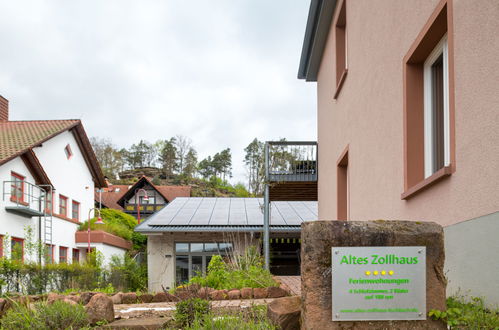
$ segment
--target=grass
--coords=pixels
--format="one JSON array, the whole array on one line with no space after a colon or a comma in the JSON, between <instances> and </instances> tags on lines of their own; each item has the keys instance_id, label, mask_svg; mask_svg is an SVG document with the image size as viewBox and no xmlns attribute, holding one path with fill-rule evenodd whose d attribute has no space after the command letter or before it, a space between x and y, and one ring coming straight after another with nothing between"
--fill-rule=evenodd
<instances>
[{"instance_id":1,"label":"grass","mask_svg":"<svg viewBox=\"0 0 499 330\"><path fill-rule=\"evenodd\" d=\"M28 330L43 329L79 329L88 327L87 316L83 305L72 305L61 301L57 301L50 305L45 302L36 303L33 308L22 304L13 302L13 307L0 319L1 323L0 329L11 330L24 329Z\"/></svg>"},{"instance_id":2,"label":"grass","mask_svg":"<svg viewBox=\"0 0 499 330\"><path fill-rule=\"evenodd\" d=\"M267 310L266 306L261 305L257 306L255 305L249 308L242 310L235 310L227 309L216 311L208 309L204 304L200 304L199 299L194 299L187 305L197 305L203 308L194 308L190 312L194 317L189 320L188 324L179 324L178 320L185 320L185 317L177 315L175 317L175 322L170 325L169 329L179 329L179 327L186 330L249 330L277 330L277 327L271 323L266 316ZM196 309L196 313L192 312Z\"/></svg>"}]
</instances>

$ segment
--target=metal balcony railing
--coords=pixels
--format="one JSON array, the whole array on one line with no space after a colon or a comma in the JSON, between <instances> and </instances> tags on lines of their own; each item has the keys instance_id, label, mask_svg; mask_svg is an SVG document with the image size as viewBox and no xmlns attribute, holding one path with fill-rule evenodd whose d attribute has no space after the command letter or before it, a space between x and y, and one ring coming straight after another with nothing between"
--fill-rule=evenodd
<instances>
[{"instance_id":1,"label":"metal balcony railing","mask_svg":"<svg viewBox=\"0 0 499 330\"><path fill-rule=\"evenodd\" d=\"M274 141L266 143L265 149L266 157L266 178L268 182L287 182L291 181L296 182L317 181L318 177L317 166L318 155L317 142L295 141Z\"/></svg>"},{"instance_id":2,"label":"metal balcony railing","mask_svg":"<svg viewBox=\"0 0 499 330\"><path fill-rule=\"evenodd\" d=\"M45 207L46 191L42 187L25 181L18 180L16 181L3 181L3 201L6 202L5 210L28 217L39 216L45 216Z\"/></svg>"}]
</instances>

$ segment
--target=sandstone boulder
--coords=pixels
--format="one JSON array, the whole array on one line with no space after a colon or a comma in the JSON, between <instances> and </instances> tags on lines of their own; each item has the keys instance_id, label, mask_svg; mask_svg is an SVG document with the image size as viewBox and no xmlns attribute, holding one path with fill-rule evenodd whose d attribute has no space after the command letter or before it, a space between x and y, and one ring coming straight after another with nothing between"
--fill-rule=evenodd
<instances>
[{"instance_id":1,"label":"sandstone boulder","mask_svg":"<svg viewBox=\"0 0 499 330\"><path fill-rule=\"evenodd\" d=\"M111 299L114 305L115 304L122 304L122 300L123 294L122 292L119 292L115 294L111 297Z\"/></svg>"},{"instance_id":2,"label":"sandstone boulder","mask_svg":"<svg viewBox=\"0 0 499 330\"><path fill-rule=\"evenodd\" d=\"M445 255L444 251L443 230L440 225L430 222L400 221L390 221L376 220L374 221L311 221L302 223L301 238L302 242L301 249L302 316L302 329L356 329L360 330L369 329L447 329L446 325L442 322L432 320L428 318L424 321L407 321L399 320L368 322L340 321L332 321L332 282L331 255L332 247L365 247L388 246L426 246L426 310L436 309L441 310L446 310L446 281L443 270Z\"/></svg>"},{"instance_id":3,"label":"sandstone boulder","mask_svg":"<svg viewBox=\"0 0 499 330\"><path fill-rule=\"evenodd\" d=\"M80 294L80 302L82 305L86 305L95 294L98 294L95 292L84 292Z\"/></svg>"},{"instance_id":4,"label":"sandstone boulder","mask_svg":"<svg viewBox=\"0 0 499 330\"><path fill-rule=\"evenodd\" d=\"M155 303L158 302L169 302L173 300L170 300L170 294L168 294L165 292L157 292L153 297L151 302Z\"/></svg>"},{"instance_id":5,"label":"sandstone boulder","mask_svg":"<svg viewBox=\"0 0 499 330\"><path fill-rule=\"evenodd\" d=\"M137 303L137 294L134 292L130 292L126 293L123 293L122 298L122 304L133 304Z\"/></svg>"},{"instance_id":6,"label":"sandstone boulder","mask_svg":"<svg viewBox=\"0 0 499 330\"><path fill-rule=\"evenodd\" d=\"M280 287L269 287L268 289L268 293L267 297L270 298L278 298L287 296L287 291Z\"/></svg>"},{"instance_id":7,"label":"sandstone boulder","mask_svg":"<svg viewBox=\"0 0 499 330\"><path fill-rule=\"evenodd\" d=\"M64 300L66 296L55 293L49 293L47 297L47 304L52 304L56 301L60 300Z\"/></svg>"},{"instance_id":8,"label":"sandstone boulder","mask_svg":"<svg viewBox=\"0 0 499 330\"><path fill-rule=\"evenodd\" d=\"M236 289L234 289L229 291L228 292L228 299L232 300L236 300L241 298L241 294L240 290Z\"/></svg>"},{"instance_id":9,"label":"sandstone boulder","mask_svg":"<svg viewBox=\"0 0 499 330\"><path fill-rule=\"evenodd\" d=\"M66 300L70 300L76 303L77 305L80 301L80 296L75 294L72 294L67 296L63 299Z\"/></svg>"},{"instance_id":10,"label":"sandstone boulder","mask_svg":"<svg viewBox=\"0 0 499 330\"><path fill-rule=\"evenodd\" d=\"M267 313L268 318L276 325L283 330L296 330L300 329L301 298L298 296L293 296L289 297L285 297L276 299L268 304Z\"/></svg>"},{"instance_id":11,"label":"sandstone boulder","mask_svg":"<svg viewBox=\"0 0 499 330\"><path fill-rule=\"evenodd\" d=\"M153 297L153 295L146 293L145 293L138 296L138 300L143 303L150 303L152 301Z\"/></svg>"},{"instance_id":12,"label":"sandstone boulder","mask_svg":"<svg viewBox=\"0 0 499 330\"><path fill-rule=\"evenodd\" d=\"M176 291L174 297L177 299L173 301L184 300L195 297L197 294L197 290L193 291L187 290L188 289L184 289L182 290L178 290Z\"/></svg>"},{"instance_id":13,"label":"sandstone boulder","mask_svg":"<svg viewBox=\"0 0 499 330\"><path fill-rule=\"evenodd\" d=\"M43 296L44 295L30 295L29 297L29 301L32 302L37 302L41 300L42 300Z\"/></svg>"},{"instance_id":14,"label":"sandstone boulder","mask_svg":"<svg viewBox=\"0 0 499 330\"><path fill-rule=\"evenodd\" d=\"M68 298L64 298L62 301L65 303L72 305L76 305L79 303L73 300Z\"/></svg>"},{"instance_id":15,"label":"sandstone boulder","mask_svg":"<svg viewBox=\"0 0 499 330\"><path fill-rule=\"evenodd\" d=\"M114 308L112 300L106 294L98 293L92 296L85 308L89 322L93 325L100 321L104 321L111 322L114 320Z\"/></svg>"},{"instance_id":16,"label":"sandstone boulder","mask_svg":"<svg viewBox=\"0 0 499 330\"><path fill-rule=\"evenodd\" d=\"M266 288L254 288L253 291L253 297L256 299L260 299L267 298L268 293L268 289Z\"/></svg>"},{"instance_id":17,"label":"sandstone boulder","mask_svg":"<svg viewBox=\"0 0 499 330\"><path fill-rule=\"evenodd\" d=\"M251 288L243 288L239 291L241 291L241 298L244 299L251 299L253 295L253 289Z\"/></svg>"},{"instance_id":18,"label":"sandstone boulder","mask_svg":"<svg viewBox=\"0 0 499 330\"><path fill-rule=\"evenodd\" d=\"M215 300L222 300L227 299L228 295L228 291L226 290L215 290L209 294L210 298L210 299Z\"/></svg>"},{"instance_id":19,"label":"sandstone boulder","mask_svg":"<svg viewBox=\"0 0 499 330\"><path fill-rule=\"evenodd\" d=\"M209 298L209 294L215 290L212 288L207 287L203 287L199 289L197 293L198 297L203 299L207 299Z\"/></svg>"}]
</instances>

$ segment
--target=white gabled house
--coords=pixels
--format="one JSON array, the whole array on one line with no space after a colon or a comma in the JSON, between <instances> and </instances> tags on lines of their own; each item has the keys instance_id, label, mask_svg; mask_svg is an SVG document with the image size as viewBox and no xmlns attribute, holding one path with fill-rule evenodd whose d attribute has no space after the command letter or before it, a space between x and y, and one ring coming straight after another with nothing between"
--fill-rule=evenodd
<instances>
[{"instance_id":1,"label":"white gabled house","mask_svg":"<svg viewBox=\"0 0 499 330\"><path fill-rule=\"evenodd\" d=\"M102 252L107 260L114 254L124 254L130 243L115 236L100 232L92 232L89 236L77 231L79 224L94 215L94 189L107 186L105 180L82 124L79 120L8 121L8 101L0 95L0 178L2 198L0 200L0 256L13 256L32 261L40 261L48 257L54 262L75 262L85 259L89 238L91 248ZM39 256L29 246L40 241L45 250L45 256Z\"/></svg>"}]
</instances>

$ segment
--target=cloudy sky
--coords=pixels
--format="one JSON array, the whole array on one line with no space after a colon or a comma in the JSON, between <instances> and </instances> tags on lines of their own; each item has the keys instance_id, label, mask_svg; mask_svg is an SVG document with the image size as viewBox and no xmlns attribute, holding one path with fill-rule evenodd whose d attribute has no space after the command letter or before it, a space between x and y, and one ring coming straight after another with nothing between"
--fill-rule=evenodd
<instances>
[{"instance_id":1,"label":"cloudy sky","mask_svg":"<svg viewBox=\"0 0 499 330\"><path fill-rule=\"evenodd\" d=\"M93 0L0 1L0 94L10 100L10 118L14 120L81 118L88 135L111 138L117 146L126 147L143 139L151 142L177 135L190 137L199 154L200 159L228 147L233 151L234 182L246 180L243 160L245 147L252 139L271 140L284 137L290 140L316 140L316 86L296 78L309 4L309 0L170 0Z\"/></svg>"}]
</instances>

